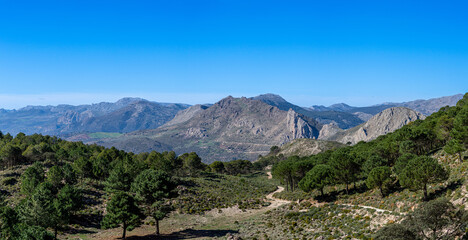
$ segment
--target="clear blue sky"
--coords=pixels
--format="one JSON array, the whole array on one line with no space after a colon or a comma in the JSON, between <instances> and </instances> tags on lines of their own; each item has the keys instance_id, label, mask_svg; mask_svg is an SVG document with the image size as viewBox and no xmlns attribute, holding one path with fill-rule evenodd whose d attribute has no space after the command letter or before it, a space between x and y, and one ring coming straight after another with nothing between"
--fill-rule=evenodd
<instances>
[{"instance_id":1,"label":"clear blue sky","mask_svg":"<svg viewBox=\"0 0 468 240\"><path fill-rule=\"evenodd\" d=\"M0 0L0 108L16 108L28 105L68 103L74 104L116 100L125 96L143 97L154 101L194 103L214 102L225 96L252 96L264 93L277 93L296 104L304 106L342 102L360 106L390 101L403 101L464 93L468 90L468 3L464 1L244 1L237 0L197 1L42 1Z\"/></svg>"}]
</instances>

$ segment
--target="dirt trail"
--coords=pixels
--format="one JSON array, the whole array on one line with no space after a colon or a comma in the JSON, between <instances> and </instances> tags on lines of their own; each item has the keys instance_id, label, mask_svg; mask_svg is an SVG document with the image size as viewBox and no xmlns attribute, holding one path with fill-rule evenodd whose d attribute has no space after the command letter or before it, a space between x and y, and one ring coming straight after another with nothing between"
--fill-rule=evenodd
<instances>
[{"instance_id":1,"label":"dirt trail","mask_svg":"<svg viewBox=\"0 0 468 240\"><path fill-rule=\"evenodd\" d=\"M277 187L279 188L275 191L271 193L266 196L268 202L269 201L271 204L266 208L271 209L276 208L286 204L291 203L291 201L280 199L274 197L272 196L276 193L282 192L284 191L284 187L280 186ZM267 172L268 178L269 179L273 178L271 172Z\"/></svg>"},{"instance_id":2,"label":"dirt trail","mask_svg":"<svg viewBox=\"0 0 468 240\"><path fill-rule=\"evenodd\" d=\"M369 206L361 205L344 204L339 204L337 205L352 207L357 207L367 209L372 209L378 212L391 212L393 211L377 208Z\"/></svg>"},{"instance_id":3,"label":"dirt trail","mask_svg":"<svg viewBox=\"0 0 468 240\"><path fill-rule=\"evenodd\" d=\"M284 200L272 197L275 193L284 191L284 188L280 186L278 186L278 190L275 191L266 196L267 199L272 200L272 205L276 204L271 208L275 208L288 203L291 203L291 201ZM373 207L369 206L361 205L343 204L339 204L339 205L351 207L357 207L367 209L372 209L378 212L393 212L388 210ZM267 171L268 179L272 179L272 175L270 171L268 173ZM319 205L318 203L315 205ZM278 204L280 205L275 205ZM300 210L303 211L305 210Z\"/></svg>"}]
</instances>

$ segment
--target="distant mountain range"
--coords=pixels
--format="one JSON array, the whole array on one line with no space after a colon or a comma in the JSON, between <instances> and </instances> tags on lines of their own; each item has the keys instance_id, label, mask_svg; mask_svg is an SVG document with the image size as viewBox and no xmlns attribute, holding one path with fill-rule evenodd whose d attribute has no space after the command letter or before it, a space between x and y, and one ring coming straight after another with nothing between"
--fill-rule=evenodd
<instances>
[{"instance_id":1,"label":"distant mountain range","mask_svg":"<svg viewBox=\"0 0 468 240\"><path fill-rule=\"evenodd\" d=\"M393 107L406 107L421 113L427 116L437 111L444 106L454 106L458 100L462 99L463 94L458 94L456 95L443 97L430 99L426 100L418 100L400 103L386 103L365 107L356 107L350 106L344 103L334 104L328 107L320 105L315 105L309 108L310 110L317 111L333 111L350 113L354 114L359 113L374 115L388 108Z\"/></svg>"},{"instance_id":2,"label":"distant mountain range","mask_svg":"<svg viewBox=\"0 0 468 240\"><path fill-rule=\"evenodd\" d=\"M162 125L170 120L181 110L185 109L191 105L184 104L161 103L153 102L138 98L124 98L114 103L110 103L104 102L96 104L75 106L69 105L47 106L30 106L16 110L0 110L0 129L2 132L16 134L20 132L27 134L32 134L37 133L62 136L85 132L118 132L122 133L145 129L153 129Z\"/></svg>"},{"instance_id":3,"label":"distant mountain range","mask_svg":"<svg viewBox=\"0 0 468 240\"><path fill-rule=\"evenodd\" d=\"M59 136L71 140L113 146L129 151L138 152L155 150L160 151L174 150L178 154L186 152L196 151L207 163L216 160L247 159L253 160L260 154L267 154L271 146L284 144L293 140L306 138L329 140L353 144L359 141L368 141L378 136L395 130L415 119L421 119L444 106L454 106L463 94L439 98L401 103L387 103L366 107L355 107L342 103L329 106L314 106L309 108L297 106L274 94L264 94L250 98L234 98L229 96L214 104L194 105L153 102L138 98L125 98L113 103L102 103L87 105L30 106L17 110L8 110L0 109L0 130L5 133L9 132L13 134L20 132L28 134L39 133ZM316 146L325 146L323 143Z\"/></svg>"}]
</instances>

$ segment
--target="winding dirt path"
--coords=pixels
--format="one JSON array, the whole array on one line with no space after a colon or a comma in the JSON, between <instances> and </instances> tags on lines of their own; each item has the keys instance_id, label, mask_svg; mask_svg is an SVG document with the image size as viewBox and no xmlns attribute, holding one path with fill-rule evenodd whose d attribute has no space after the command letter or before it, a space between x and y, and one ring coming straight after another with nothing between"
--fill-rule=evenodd
<instances>
[{"instance_id":1,"label":"winding dirt path","mask_svg":"<svg viewBox=\"0 0 468 240\"><path fill-rule=\"evenodd\" d=\"M282 192L284 191L284 187L280 186L277 187L279 188L275 191L271 193L266 196L268 202L269 201L271 204L266 208L271 209L273 209L281 206L287 204L291 203L291 201L280 199L279 199L272 196L276 193ZM272 175L270 171L268 173L267 171L268 179L272 179Z\"/></svg>"}]
</instances>

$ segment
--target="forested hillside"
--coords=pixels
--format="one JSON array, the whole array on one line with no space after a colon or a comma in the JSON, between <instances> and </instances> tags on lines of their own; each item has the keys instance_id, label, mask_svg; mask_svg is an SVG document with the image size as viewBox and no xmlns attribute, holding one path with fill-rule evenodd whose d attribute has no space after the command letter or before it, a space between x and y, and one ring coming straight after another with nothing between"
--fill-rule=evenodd
<instances>
[{"instance_id":1,"label":"forested hillside","mask_svg":"<svg viewBox=\"0 0 468 240\"><path fill-rule=\"evenodd\" d=\"M365 230L359 232L358 238L371 238L372 232L377 230L376 239L453 239L464 235L468 216L466 210L468 200L466 175L468 166L464 154L468 146L468 93L453 107L445 107L423 120L417 120L392 133L382 136L371 142L361 142L353 146L336 149L308 157L291 156L285 160L272 156L262 158L258 161L275 163L272 170L273 176L285 184L289 191L281 193L278 197L294 200L303 200L314 199L326 204L312 207L318 211L330 203L339 204L340 211L350 211L341 209L348 206L390 213L380 225L366 223L365 219L360 223ZM308 236L306 229L310 220L310 201L296 207L300 210L307 209L305 213L295 213L294 217L280 218L287 222L295 221L294 228L285 227L285 231L294 236ZM353 230L342 232L342 227L329 222L333 227L316 226L314 231L320 235L335 238L350 237ZM376 216L367 214L371 223ZM436 222L440 223L436 226L432 224Z\"/></svg>"}]
</instances>

